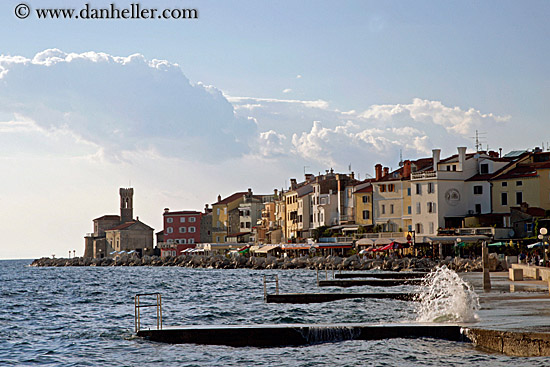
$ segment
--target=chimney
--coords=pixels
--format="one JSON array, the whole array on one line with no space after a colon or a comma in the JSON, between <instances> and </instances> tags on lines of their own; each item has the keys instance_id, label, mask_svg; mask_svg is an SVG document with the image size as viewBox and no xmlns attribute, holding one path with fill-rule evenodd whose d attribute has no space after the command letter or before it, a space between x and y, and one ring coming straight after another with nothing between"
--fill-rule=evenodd
<instances>
[{"instance_id":1,"label":"chimney","mask_svg":"<svg viewBox=\"0 0 550 367\"><path fill-rule=\"evenodd\" d=\"M293 190L295 189L297 185L297 181L296 178L291 178L290 181L291 184L290 189Z\"/></svg>"},{"instance_id":2,"label":"chimney","mask_svg":"<svg viewBox=\"0 0 550 367\"><path fill-rule=\"evenodd\" d=\"M275 188L274 191L274 198L277 199L278 197L278 189Z\"/></svg>"},{"instance_id":3,"label":"chimney","mask_svg":"<svg viewBox=\"0 0 550 367\"><path fill-rule=\"evenodd\" d=\"M164 208L164 212L165 214L169 212L169 208Z\"/></svg>"},{"instance_id":4,"label":"chimney","mask_svg":"<svg viewBox=\"0 0 550 367\"><path fill-rule=\"evenodd\" d=\"M354 176L354 172L352 172L350 173L350 177L353 181L355 179Z\"/></svg>"},{"instance_id":5,"label":"chimney","mask_svg":"<svg viewBox=\"0 0 550 367\"><path fill-rule=\"evenodd\" d=\"M305 180L308 181L312 180L314 176L313 174L305 174Z\"/></svg>"},{"instance_id":6,"label":"chimney","mask_svg":"<svg viewBox=\"0 0 550 367\"><path fill-rule=\"evenodd\" d=\"M466 153L466 147L458 147L458 169L456 170L463 171L463 166L465 161Z\"/></svg>"},{"instance_id":7,"label":"chimney","mask_svg":"<svg viewBox=\"0 0 550 367\"><path fill-rule=\"evenodd\" d=\"M222 199L220 194L219 193L217 200L219 203L221 200Z\"/></svg>"},{"instance_id":8,"label":"chimney","mask_svg":"<svg viewBox=\"0 0 550 367\"><path fill-rule=\"evenodd\" d=\"M411 161L409 160L405 160L404 162L402 174L403 178L406 178L410 176L411 172Z\"/></svg>"},{"instance_id":9,"label":"chimney","mask_svg":"<svg viewBox=\"0 0 550 367\"><path fill-rule=\"evenodd\" d=\"M382 176L382 165L380 164L376 164L375 167L375 176L376 180L379 180Z\"/></svg>"},{"instance_id":10,"label":"chimney","mask_svg":"<svg viewBox=\"0 0 550 367\"><path fill-rule=\"evenodd\" d=\"M440 157L441 149L433 149L432 151L433 163L432 161L433 167L433 171L437 171L438 164L440 160Z\"/></svg>"},{"instance_id":11,"label":"chimney","mask_svg":"<svg viewBox=\"0 0 550 367\"><path fill-rule=\"evenodd\" d=\"M209 209L209 204L207 203L206 202L204 212L205 214L208 213Z\"/></svg>"},{"instance_id":12,"label":"chimney","mask_svg":"<svg viewBox=\"0 0 550 367\"><path fill-rule=\"evenodd\" d=\"M389 169L388 167L384 167L383 170L383 176L381 177L384 177L388 175L389 173Z\"/></svg>"},{"instance_id":13,"label":"chimney","mask_svg":"<svg viewBox=\"0 0 550 367\"><path fill-rule=\"evenodd\" d=\"M248 196L252 196L252 189L250 188L248 188Z\"/></svg>"}]
</instances>

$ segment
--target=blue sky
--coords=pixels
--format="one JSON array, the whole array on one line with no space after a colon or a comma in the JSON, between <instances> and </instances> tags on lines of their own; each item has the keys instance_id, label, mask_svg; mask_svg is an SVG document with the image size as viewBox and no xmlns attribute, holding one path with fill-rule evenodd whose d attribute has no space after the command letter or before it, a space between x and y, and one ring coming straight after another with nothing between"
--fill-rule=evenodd
<instances>
[{"instance_id":1,"label":"blue sky","mask_svg":"<svg viewBox=\"0 0 550 367\"><path fill-rule=\"evenodd\" d=\"M162 208L198 209L222 196L251 187L258 193L286 186L290 177L301 177L305 167L315 174L331 167L345 172L349 164L364 178L377 162L396 167L400 149L406 158L425 156L437 147L452 155L459 144L472 148L475 129L486 133L484 141L493 149L530 148L550 140L544 131L548 125L550 80L548 47L550 4L546 1L338 1L143 1L141 7L183 7L199 9L198 20L60 20L16 19L14 9L20 1L4 1L0 5L2 68L7 72L0 79L0 167L9 178L0 184L0 225L6 239L0 245L0 258L34 257L83 249L83 234L91 230L91 218L118 211L117 187L132 184L136 189L136 213L147 223L160 230ZM28 1L29 7L83 7L86 1ZM30 204L40 225L30 232L19 218L27 213ZM58 208L57 219L44 220L54 205ZM110 5L109 1L89 1L94 8ZM78 214L66 209L80 201ZM119 9L132 2L116 1ZM154 60L167 60L160 67ZM30 189L40 183L40 192Z\"/></svg>"}]
</instances>

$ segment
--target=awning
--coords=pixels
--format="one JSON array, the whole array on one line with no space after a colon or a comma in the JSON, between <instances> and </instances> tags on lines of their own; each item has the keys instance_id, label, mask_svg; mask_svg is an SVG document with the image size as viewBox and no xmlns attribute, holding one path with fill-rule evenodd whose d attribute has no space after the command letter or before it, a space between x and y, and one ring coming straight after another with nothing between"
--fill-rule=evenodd
<instances>
[{"instance_id":1,"label":"awning","mask_svg":"<svg viewBox=\"0 0 550 367\"><path fill-rule=\"evenodd\" d=\"M269 246L264 246L254 251L256 253L267 253L271 251L276 249L280 249L280 246L278 245L267 245Z\"/></svg>"},{"instance_id":2,"label":"awning","mask_svg":"<svg viewBox=\"0 0 550 367\"><path fill-rule=\"evenodd\" d=\"M371 246L375 243L375 239L369 238L362 238L358 240L357 239L356 245L361 246Z\"/></svg>"},{"instance_id":3,"label":"awning","mask_svg":"<svg viewBox=\"0 0 550 367\"><path fill-rule=\"evenodd\" d=\"M531 249L534 248L542 247L542 242L536 242L538 243L531 244L527 246L527 247ZM548 247L548 245L547 243L545 247Z\"/></svg>"},{"instance_id":4,"label":"awning","mask_svg":"<svg viewBox=\"0 0 550 367\"><path fill-rule=\"evenodd\" d=\"M486 246L506 246L509 244L502 242L497 242L495 243L491 243Z\"/></svg>"},{"instance_id":5,"label":"awning","mask_svg":"<svg viewBox=\"0 0 550 367\"><path fill-rule=\"evenodd\" d=\"M320 243L315 246L315 247L319 249L347 249L352 248L352 244L350 243Z\"/></svg>"}]
</instances>

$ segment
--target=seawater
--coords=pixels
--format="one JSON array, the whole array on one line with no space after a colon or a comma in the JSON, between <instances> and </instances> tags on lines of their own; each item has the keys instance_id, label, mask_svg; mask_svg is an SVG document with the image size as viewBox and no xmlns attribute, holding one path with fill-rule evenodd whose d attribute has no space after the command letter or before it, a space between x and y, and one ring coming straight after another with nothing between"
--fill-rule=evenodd
<instances>
[{"instance_id":1,"label":"seawater","mask_svg":"<svg viewBox=\"0 0 550 367\"><path fill-rule=\"evenodd\" d=\"M232 324L312 323L316 324L410 322L419 318L413 303L396 300L347 300L317 304L266 304L263 300L263 275L279 275L280 292L341 292L338 288L316 288L316 272L304 269L259 271L247 269L225 270L170 267L83 267L39 268L29 267L30 261L0 261L0 366L28 366L41 365L64 366L418 366L507 366L550 366L550 358L519 358L487 353L476 349L471 344L428 339L395 339L375 341L351 340L298 347L270 348L236 348L221 346L187 345L170 345L150 342L134 337L134 295L138 293L161 292L163 299L163 320L165 326ZM143 311L142 327L155 327L154 309ZM385 289L389 291L413 291L413 287L402 286ZM381 291L375 288L362 287L360 291Z\"/></svg>"}]
</instances>

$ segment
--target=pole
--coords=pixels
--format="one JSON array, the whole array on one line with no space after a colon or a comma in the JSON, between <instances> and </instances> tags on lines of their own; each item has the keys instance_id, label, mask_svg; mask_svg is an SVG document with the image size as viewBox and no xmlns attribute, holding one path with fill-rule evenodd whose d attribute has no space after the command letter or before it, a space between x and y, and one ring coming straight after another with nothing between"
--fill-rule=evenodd
<instances>
[{"instance_id":1,"label":"pole","mask_svg":"<svg viewBox=\"0 0 550 367\"><path fill-rule=\"evenodd\" d=\"M491 289L491 284L489 270L488 252L488 248L486 242L487 241L483 241L482 246L482 253L483 275L483 287L485 291L490 291Z\"/></svg>"}]
</instances>

